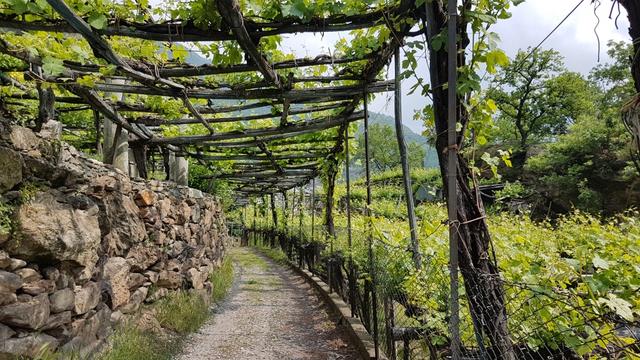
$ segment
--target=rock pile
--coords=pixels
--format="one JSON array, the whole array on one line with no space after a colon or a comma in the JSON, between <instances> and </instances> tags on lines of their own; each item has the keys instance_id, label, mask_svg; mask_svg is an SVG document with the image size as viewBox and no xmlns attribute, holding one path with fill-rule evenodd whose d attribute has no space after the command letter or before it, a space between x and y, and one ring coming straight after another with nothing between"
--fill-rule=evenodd
<instances>
[{"instance_id":1,"label":"rock pile","mask_svg":"<svg viewBox=\"0 0 640 360\"><path fill-rule=\"evenodd\" d=\"M208 276L221 262L227 235L222 210L215 199L197 190L157 181L132 180L120 172L97 161L87 158L70 146L51 139L45 139L22 127L6 125L0 122L0 359L12 355L33 356L45 345L53 349L90 353L102 344L112 330L114 323L136 312L142 304L157 301L172 291L190 289L206 294L212 291Z\"/></svg>"}]
</instances>

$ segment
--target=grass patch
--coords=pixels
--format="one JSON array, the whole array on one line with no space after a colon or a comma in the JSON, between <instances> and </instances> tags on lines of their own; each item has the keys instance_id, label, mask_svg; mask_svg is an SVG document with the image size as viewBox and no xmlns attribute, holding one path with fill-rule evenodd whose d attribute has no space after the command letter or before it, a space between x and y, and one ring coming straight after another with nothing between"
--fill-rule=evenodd
<instances>
[{"instance_id":1,"label":"grass patch","mask_svg":"<svg viewBox=\"0 0 640 360\"><path fill-rule=\"evenodd\" d=\"M149 332L144 332L132 325L125 325L114 333L111 338L112 346L110 350L97 358L100 360L147 360L151 359L164 360L169 360L176 349L172 341L158 341L157 336Z\"/></svg>"},{"instance_id":2,"label":"grass patch","mask_svg":"<svg viewBox=\"0 0 640 360\"><path fill-rule=\"evenodd\" d=\"M255 254L247 251L242 252L238 251L233 253L233 257L235 261L237 261L240 266L244 268L257 267L263 270L268 268L268 264L267 261L261 258Z\"/></svg>"},{"instance_id":3,"label":"grass patch","mask_svg":"<svg viewBox=\"0 0 640 360\"><path fill-rule=\"evenodd\" d=\"M259 247L258 249L268 257L280 264L284 265L288 264L288 259L285 253L281 250L268 247Z\"/></svg>"},{"instance_id":4,"label":"grass patch","mask_svg":"<svg viewBox=\"0 0 640 360\"><path fill-rule=\"evenodd\" d=\"M186 334L195 331L200 328L209 317L209 307L206 301L198 294L194 292L173 292L153 306L157 309L156 317L162 327L172 330L180 334Z\"/></svg>"},{"instance_id":5,"label":"grass patch","mask_svg":"<svg viewBox=\"0 0 640 360\"><path fill-rule=\"evenodd\" d=\"M233 267L232 262L229 258L225 258L220 268L210 274L209 279L212 285L212 301L217 302L224 298L228 292L233 282Z\"/></svg>"}]
</instances>

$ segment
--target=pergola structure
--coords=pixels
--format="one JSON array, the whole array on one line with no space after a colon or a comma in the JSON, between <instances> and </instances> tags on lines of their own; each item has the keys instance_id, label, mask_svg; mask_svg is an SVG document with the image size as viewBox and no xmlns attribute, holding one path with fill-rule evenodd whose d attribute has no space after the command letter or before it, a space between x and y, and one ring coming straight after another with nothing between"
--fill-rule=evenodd
<instances>
[{"instance_id":1,"label":"pergola structure","mask_svg":"<svg viewBox=\"0 0 640 360\"><path fill-rule=\"evenodd\" d=\"M38 93L26 91L7 95L3 100L14 105L38 99L41 113L53 114L54 103L78 105L63 108L67 111L92 109L115 126L110 135L114 138L114 149L119 137L125 133L140 175L146 177L146 150L160 147L180 158L188 156L207 166L219 161L234 161L230 171L214 170L204 177L224 179L245 195L283 192L306 183L317 176L322 162L333 159L343 150L347 125L367 116L366 112L359 110L361 102L370 94L395 90L395 81L378 80L378 75L389 62L417 19L413 1L405 1L358 15L341 15L303 20L291 18L285 20L260 22L244 17L238 0L216 0L216 10L223 19L220 28L201 28L188 21L174 20L155 23L139 23L110 19L105 27L96 29L62 0L46 0L56 14L49 19L25 20L24 16L0 14L0 29L17 33L43 31L84 38L100 63L62 62L63 68L57 76L45 75L41 69L46 61L34 52L10 43L0 36L0 52L21 60L24 67L4 70L24 71L26 78L38 83L55 83L70 96L55 96L50 90L38 88ZM269 36L308 32L320 33L370 28L387 25L393 34L382 45L361 56L343 57L325 55L274 62L260 49L260 40ZM244 52L245 63L226 66L201 65L193 66L171 60L161 66L121 56L107 40L111 36L168 42L204 42L235 41ZM188 116L168 119L145 103L112 99L112 94L151 95L180 100ZM254 80L237 84L213 84L204 80L203 75L252 74ZM187 135L165 136L162 129L167 125L190 126L192 131ZM334 73L325 71L320 75L309 75L304 69L326 66ZM78 80L88 75L98 76L100 80L88 85ZM237 130L217 131L216 124L224 124L237 125ZM21 85L4 75L1 83L8 86ZM115 150L106 149L108 159L113 162Z\"/></svg>"}]
</instances>

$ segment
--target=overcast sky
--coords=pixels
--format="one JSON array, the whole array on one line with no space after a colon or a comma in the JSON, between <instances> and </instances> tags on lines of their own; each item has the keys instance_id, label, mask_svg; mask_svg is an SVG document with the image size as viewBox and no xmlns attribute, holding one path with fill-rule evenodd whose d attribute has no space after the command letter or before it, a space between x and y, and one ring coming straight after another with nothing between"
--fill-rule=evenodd
<instances>
[{"instance_id":1,"label":"overcast sky","mask_svg":"<svg viewBox=\"0 0 640 360\"><path fill-rule=\"evenodd\" d=\"M520 49L536 46L576 5L579 0L528 0L512 10L513 16L509 19L500 21L493 29L502 39L501 47L511 57ZM598 63L598 43L594 29L598 21L594 13L594 6L590 0L586 0L544 44L542 48L553 48L561 52L565 59L566 66L571 70L586 73ZM602 4L596 11L600 19L597 31L601 43L600 61L605 63L609 60L606 54L606 43L610 40L622 40L629 41L628 22L624 8L618 20L618 30L609 15L612 1L602 0ZM323 35L306 34L290 36L283 41L284 51L290 50L298 56L312 56L329 52L333 43L342 36L348 36L342 32ZM423 125L413 120L414 111L421 108L427 100L417 94L403 97L403 113L404 123L418 133L423 130ZM390 95L380 94L370 106L370 110L393 115L393 102ZM426 62L422 61L422 66L417 70L421 76L427 78ZM412 84L407 80L402 85L406 93ZM612 16L614 20L618 13L617 7Z\"/></svg>"}]
</instances>

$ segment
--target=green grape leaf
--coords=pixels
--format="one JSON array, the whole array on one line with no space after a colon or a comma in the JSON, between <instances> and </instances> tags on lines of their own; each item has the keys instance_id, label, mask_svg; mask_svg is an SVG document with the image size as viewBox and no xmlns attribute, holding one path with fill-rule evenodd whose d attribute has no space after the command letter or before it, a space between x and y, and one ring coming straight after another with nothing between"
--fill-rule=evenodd
<instances>
[{"instance_id":1,"label":"green grape leaf","mask_svg":"<svg viewBox=\"0 0 640 360\"><path fill-rule=\"evenodd\" d=\"M63 59L56 58L49 56L45 56L42 61L43 61L42 68L44 74L52 76L58 75L64 72L65 68L63 64Z\"/></svg>"},{"instance_id":2,"label":"green grape leaf","mask_svg":"<svg viewBox=\"0 0 640 360\"><path fill-rule=\"evenodd\" d=\"M88 20L89 25L90 25L94 28L100 30L104 29L107 27L108 21L105 15L103 14L98 13L94 13L92 14L91 14Z\"/></svg>"}]
</instances>

